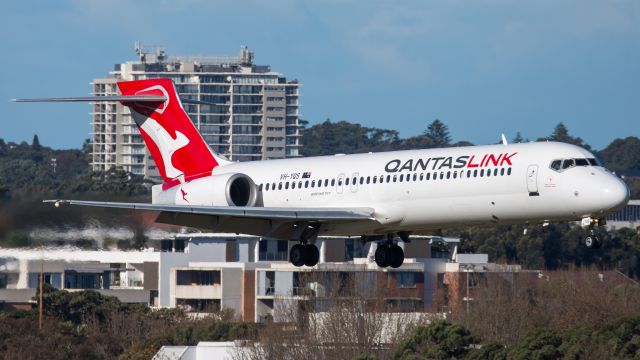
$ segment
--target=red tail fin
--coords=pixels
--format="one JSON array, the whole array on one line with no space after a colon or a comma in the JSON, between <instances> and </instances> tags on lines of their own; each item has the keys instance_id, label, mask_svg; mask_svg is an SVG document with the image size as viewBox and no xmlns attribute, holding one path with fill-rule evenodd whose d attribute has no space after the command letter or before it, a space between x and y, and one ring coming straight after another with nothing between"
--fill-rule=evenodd
<instances>
[{"instance_id":1,"label":"red tail fin","mask_svg":"<svg viewBox=\"0 0 640 360\"><path fill-rule=\"evenodd\" d=\"M210 175L212 171L219 163L211 150L205 142L184 110L176 91L173 82L169 79L152 79L123 82L117 82L122 95L148 95L163 96L167 99L163 102L148 102L124 101L123 104L131 109L132 115L165 183L163 187L167 188L179 183Z\"/></svg>"}]
</instances>

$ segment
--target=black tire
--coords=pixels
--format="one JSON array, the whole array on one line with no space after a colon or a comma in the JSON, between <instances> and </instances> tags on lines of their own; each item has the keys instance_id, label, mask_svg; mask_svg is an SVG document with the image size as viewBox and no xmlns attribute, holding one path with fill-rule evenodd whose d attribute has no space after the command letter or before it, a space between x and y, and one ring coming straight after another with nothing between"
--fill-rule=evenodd
<instances>
[{"instance_id":1,"label":"black tire","mask_svg":"<svg viewBox=\"0 0 640 360\"><path fill-rule=\"evenodd\" d=\"M318 249L315 245L311 244L309 244L305 246L305 260L304 264L307 266L312 267L318 264L320 254Z\"/></svg>"},{"instance_id":2,"label":"black tire","mask_svg":"<svg viewBox=\"0 0 640 360\"><path fill-rule=\"evenodd\" d=\"M404 259L404 253L403 249L399 246L397 245L393 245L390 249L391 254L390 265L391 268L398 268L403 265Z\"/></svg>"},{"instance_id":3,"label":"black tire","mask_svg":"<svg viewBox=\"0 0 640 360\"><path fill-rule=\"evenodd\" d=\"M304 246L300 244L296 244L291 248L290 253L289 260L294 266L299 267L305 265L306 255L305 247Z\"/></svg>"},{"instance_id":4,"label":"black tire","mask_svg":"<svg viewBox=\"0 0 640 360\"><path fill-rule=\"evenodd\" d=\"M391 254L390 247L386 245L378 245L377 249L376 249L374 257L376 264L380 267L384 268L389 266L390 264L390 260Z\"/></svg>"}]
</instances>

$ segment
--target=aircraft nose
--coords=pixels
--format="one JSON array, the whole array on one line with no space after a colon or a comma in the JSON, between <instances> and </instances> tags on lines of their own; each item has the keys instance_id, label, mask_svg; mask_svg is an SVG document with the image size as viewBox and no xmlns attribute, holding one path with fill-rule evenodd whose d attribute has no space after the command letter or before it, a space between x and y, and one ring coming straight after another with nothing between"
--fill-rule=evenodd
<instances>
[{"instance_id":1,"label":"aircraft nose","mask_svg":"<svg viewBox=\"0 0 640 360\"><path fill-rule=\"evenodd\" d=\"M603 193L602 194L604 198L605 198L610 209L614 209L615 210L623 208L628 202L630 198L630 193L628 188L624 182L620 179L612 175L607 183L602 189Z\"/></svg>"}]
</instances>

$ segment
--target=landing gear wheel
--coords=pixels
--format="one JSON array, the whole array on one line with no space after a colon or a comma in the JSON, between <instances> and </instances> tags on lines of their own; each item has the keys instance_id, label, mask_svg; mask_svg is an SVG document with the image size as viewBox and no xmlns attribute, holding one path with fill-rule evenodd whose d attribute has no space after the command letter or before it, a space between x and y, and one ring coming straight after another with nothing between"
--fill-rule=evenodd
<instances>
[{"instance_id":1,"label":"landing gear wheel","mask_svg":"<svg viewBox=\"0 0 640 360\"><path fill-rule=\"evenodd\" d=\"M305 258L304 265L311 267L312 267L318 264L320 254L318 249L315 245L311 244L304 245L305 249Z\"/></svg>"},{"instance_id":2,"label":"landing gear wheel","mask_svg":"<svg viewBox=\"0 0 640 360\"><path fill-rule=\"evenodd\" d=\"M585 239L585 244L588 248L597 249L601 247L601 243L600 239L596 236L590 236Z\"/></svg>"},{"instance_id":3,"label":"landing gear wheel","mask_svg":"<svg viewBox=\"0 0 640 360\"><path fill-rule=\"evenodd\" d=\"M305 246L301 244L297 244L292 247L290 251L289 260L294 266L299 267L304 265L305 264L306 256Z\"/></svg>"},{"instance_id":4,"label":"landing gear wheel","mask_svg":"<svg viewBox=\"0 0 640 360\"><path fill-rule=\"evenodd\" d=\"M392 268L396 268L400 267L403 263L404 259L404 253L403 249L399 246L398 245L394 245L389 248L389 252L391 253L391 257L389 266Z\"/></svg>"},{"instance_id":5,"label":"landing gear wheel","mask_svg":"<svg viewBox=\"0 0 640 360\"><path fill-rule=\"evenodd\" d=\"M379 244L375 252L374 258L376 263L379 267L387 267L390 265L391 257L392 253L391 255L390 247L385 244Z\"/></svg>"}]
</instances>

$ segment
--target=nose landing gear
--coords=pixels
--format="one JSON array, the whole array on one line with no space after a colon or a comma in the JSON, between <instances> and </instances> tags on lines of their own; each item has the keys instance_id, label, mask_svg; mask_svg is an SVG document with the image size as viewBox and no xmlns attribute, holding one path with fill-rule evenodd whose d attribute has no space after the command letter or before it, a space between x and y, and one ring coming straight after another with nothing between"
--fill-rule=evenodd
<instances>
[{"instance_id":1,"label":"nose landing gear","mask_svg":"<svg viewBox=\"0 0 640 360\"><path fill-rule=\"evenodd\" d=\"M596 225L601 226L607 223L603 219L599 219L591 217L584 217L581 223L583 227L587 227L589 230L589 236L586 237L585 241L585 245L589 248L594 249L598 249L601 247L602 243L597 234L595 228Z\"/></svg>"}]
</instances>

